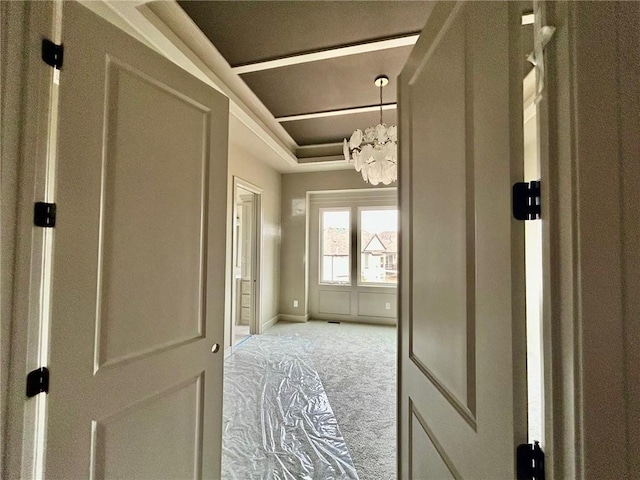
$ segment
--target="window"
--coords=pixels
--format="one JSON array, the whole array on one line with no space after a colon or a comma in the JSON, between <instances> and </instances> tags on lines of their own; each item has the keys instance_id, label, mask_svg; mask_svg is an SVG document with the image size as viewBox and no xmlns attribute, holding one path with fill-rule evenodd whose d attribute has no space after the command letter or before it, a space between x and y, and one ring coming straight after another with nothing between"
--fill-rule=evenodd
<instances>
[{"instance_id":1,"label":"window","mask_svg":"<svg viewBox=\"0 0 640 480\"><path fill-rule=\"evenodd\" d=\"M396 209L384 208L376 209L360 209L359 235L360 243L360 284L397 284L398 268L397 264L398 254L397 239L398 227L398 213Z\"/></svg>"},{"instance_id":2,"label":"window","mask_svg":"<svg viewBox=\"0 0 640 480\"><path fill-rule=\"evenodd\" d=\"M344 209L321 209L321 240L320 279L321 283L335 283L349 285L351 272L350 265L350 210L346 208Z\"/></svg>"}]
</instances>

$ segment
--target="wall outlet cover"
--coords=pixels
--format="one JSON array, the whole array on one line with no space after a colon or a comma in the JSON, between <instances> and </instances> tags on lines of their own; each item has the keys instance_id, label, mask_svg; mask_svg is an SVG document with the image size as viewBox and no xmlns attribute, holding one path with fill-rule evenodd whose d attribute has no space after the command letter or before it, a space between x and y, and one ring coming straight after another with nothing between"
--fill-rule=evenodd
<instances>
[{"instance_id":1,"label":"wall outlet cover","mask_svg":"<svg viewBox=\"0 0 640 480\"><path fill-rule=\"evenodd\" d=\"M294 308L298 307L299 303L298 305L298 300L294 300L293 302L293 306Z\"/></svg>"}]
</instances>

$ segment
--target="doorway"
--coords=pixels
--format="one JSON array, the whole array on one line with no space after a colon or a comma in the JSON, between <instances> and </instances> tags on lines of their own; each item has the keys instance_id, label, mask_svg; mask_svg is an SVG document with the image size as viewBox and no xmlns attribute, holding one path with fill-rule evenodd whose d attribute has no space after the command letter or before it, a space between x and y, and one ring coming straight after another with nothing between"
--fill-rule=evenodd
<instances>
[{"instance_id":1,"label":"doorway","mask_svg":"<svg viewBox=\"0 0 640 480\"><path fill-rule=\"evenodd\" d=\"M229 347L235 347L251 335L260 333L259 288L260 271L261 205L261 189L237 177L234 177L233 191L232 246L231 312L229 324Z\"/></svg>"}]
</instances>

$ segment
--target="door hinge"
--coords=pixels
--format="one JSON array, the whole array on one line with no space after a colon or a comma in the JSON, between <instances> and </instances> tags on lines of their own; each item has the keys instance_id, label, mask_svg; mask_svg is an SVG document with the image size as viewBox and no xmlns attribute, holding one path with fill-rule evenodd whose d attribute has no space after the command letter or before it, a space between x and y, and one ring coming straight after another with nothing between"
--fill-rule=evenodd
<instances>
[{"instance_id":1,"label":"door hinge","mask_svg":"<svg viewBox=\"0 0 640 480\"><path fill-rule=\"evenodd\" d=\"M42 58L44 62L56 69L60 70L63 64L64 49L63 45L58 45L48 39L44 38L42 41Z\"/></svg>"},{"instance_id":2,"label":"door hinge","mask_svg":"<svg viewBox=\"0 0 640 480\"><path fill-rule=\"evenodd\" d=\"M512 198L513 217L518 220L534 220L540 218L541 212L540 181L533 181L531 182L521 182L513 184Z\"/></svg>"},{"instance_id":3,"label":"door hinge","mask_svg":"<svg viewBox=\"0 0 640 480\"><path fill-rule=\"evenodd\" d=\"M56 219L56 204L54 203L36 202L34 206L34 225L41 227L50 228L55 227Z\"/></svg>"},{"instance_id":4,"label":"door hinge","mask_svg":"<svg viewBox=\"0 0 640 480\"><path fill-rule=\"evenodd\" d=\"M517 447L517 480L545 480L544 463L544 453L540 447L538 441L535 441L534 444L522 444Z\"/></svg>"},{"instance_id":5,"label":"door hinge","mask_svg":"<svg viewBox=\"0 0 640 480\"><path fill-rule=\"evenodd\" d=\"M46 367L42 367L32 371L27 375L26 390L26 394L28 398L32 398L40 393L48 393L49 389L49 371Z\"/></svg>"}]
</instances>

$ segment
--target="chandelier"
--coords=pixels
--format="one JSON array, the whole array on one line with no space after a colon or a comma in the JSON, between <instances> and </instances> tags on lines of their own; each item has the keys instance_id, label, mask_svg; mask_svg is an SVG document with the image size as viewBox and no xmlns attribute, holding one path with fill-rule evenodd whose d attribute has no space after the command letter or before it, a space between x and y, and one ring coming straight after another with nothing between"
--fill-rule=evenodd
<instances>
[{"instance_id":1,"label":"chandelier","mask_svg":"<svg viewBox=\"0 0 640 480\"><path fill-rule=\"evenodd\" d=\"M397 129L395 125L387 127L382 121L382 88L388 84L389 80L387 76L382 75L375 78L374 84L380 89L380 122L377 126L365 128L364 134L359 128L355 130L348 141L344 138L343 147L344 155L347 162L354 165L355 170L361 173L364 180L373 185L383 184L388 185L397 180Z\"/></svg>"}]
</instances>

